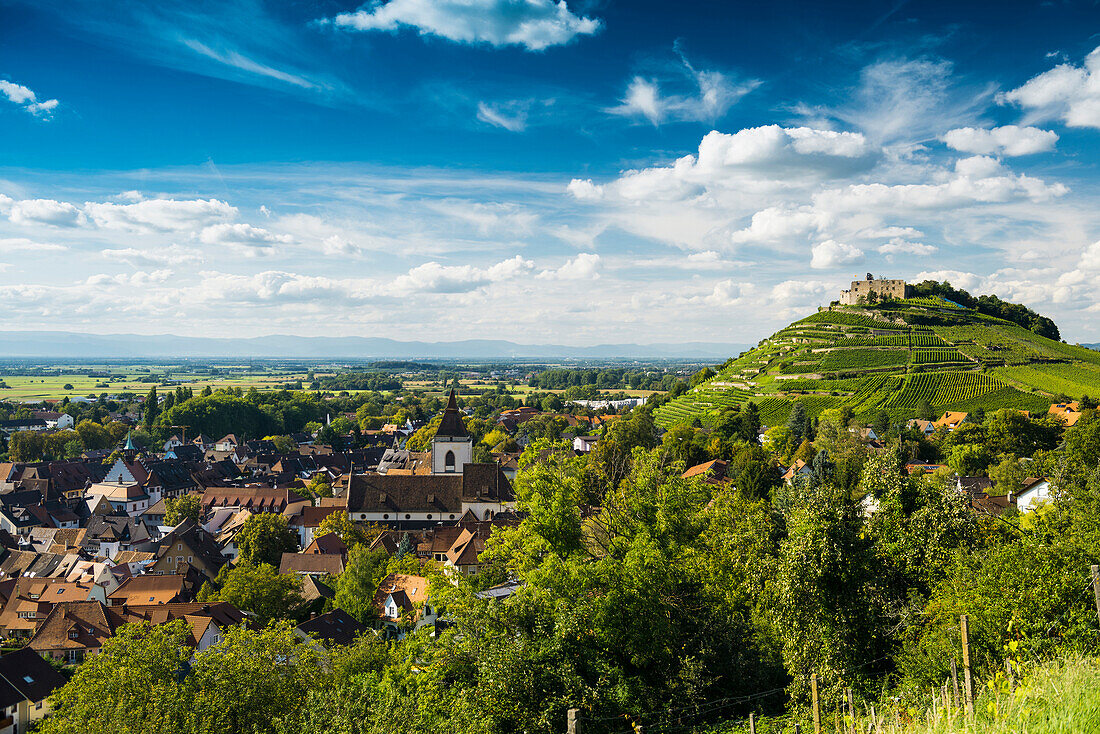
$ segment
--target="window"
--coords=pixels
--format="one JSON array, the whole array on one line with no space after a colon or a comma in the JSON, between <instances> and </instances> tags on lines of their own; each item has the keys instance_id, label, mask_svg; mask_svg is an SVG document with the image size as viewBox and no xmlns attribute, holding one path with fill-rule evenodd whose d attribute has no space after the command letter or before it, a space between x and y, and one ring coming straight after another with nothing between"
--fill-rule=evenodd
<instances>
[{"instance_id":1,"label":"window","mask_svg":"<svg viewBox=\"0 0 1100 734\"><path fill-rule=\"evenodd\" d=\"M432 515L430 514L429 513L426 517L427 520L431 520L432 519Z\"/></svg>"},{"instance_id":2,"label":"window","mask_svg":"<svg viewBox=\"0 0 1100 734\"><path fill-rule=\"evenodd\" d=\"M177 550L180 551L182 551L182 544L178 544Z\"/></svg>"},{"instance_id":3,"label":"window","mask_svg":"<svg viewBox=\"0 0 1100 734\"><path fill-rule=\"evenodd\" d=\"M37 710L41 710L43 705L44 704L40 701L35 704L35 709Z\"/></svg>"},{"instance_id":4,"label":"window","mask_svg":"<svg viewBox=\"0 0 1100 734\"><path fill-rule=\"evenodd\" d=\"M193 557L192 556L188 556L188 562L190 565L193 561Z\"/></svg>"},{"instance_id":5,"label":"window","mask_svg":"<svg viewBox=\"0 0 1100 734\"><path fill-rule=\"evenodd\" d=\"M411 519L411 514L406 514L405 517L406 520Z\"/></svg>"},{"instance_id":6,"label":"window","mask_svg":"<svg viewBox=\"0 0 1100 734\"><path fill-rule=\"evenodd\" d=\"M449 450L445 456L444 465L444 470L448 472L455 471L455 457L454 452Z\"/></svg>"},{"instance_id":7,"label":"window","mask_svg":"<svg viewBox=\"0 0 1100 734\"><path fill-rule=\"evenodd\" d=\"M78 630L74 629L69 631L68 635L70 640L72 639L76 640L79 635L79 634Z\"/></svg>"},{"instance_id":8,"label":"window","mask_svg":"<svg viewBox=\"0 0 1100 734\"><path fill-rule=\"evenodd\" d=\"M383 515L383 519L389 520L389 515L388 513Z\"/></svg>"}]
</instances>

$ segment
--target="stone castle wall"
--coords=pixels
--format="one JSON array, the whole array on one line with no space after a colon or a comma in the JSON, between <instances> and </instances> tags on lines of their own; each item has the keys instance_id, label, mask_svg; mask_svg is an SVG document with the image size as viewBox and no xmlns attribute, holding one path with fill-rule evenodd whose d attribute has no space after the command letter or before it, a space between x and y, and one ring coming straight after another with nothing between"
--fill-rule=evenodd
<instances>
[{"instance_id":1,"label":"stone castle wall","mask_svg":"<svg viewBox=\"0 0 1100 734\"><path fill-rule=\"evenodd\" d=\"M850 289L841 292L840 303L847 305L857 305L862 297L866 303L869 295L872 291L878 295L879 300L902 299L910 297L913 289L904 280L896 279L853 280Z\"/></svg>"}]
</instances>

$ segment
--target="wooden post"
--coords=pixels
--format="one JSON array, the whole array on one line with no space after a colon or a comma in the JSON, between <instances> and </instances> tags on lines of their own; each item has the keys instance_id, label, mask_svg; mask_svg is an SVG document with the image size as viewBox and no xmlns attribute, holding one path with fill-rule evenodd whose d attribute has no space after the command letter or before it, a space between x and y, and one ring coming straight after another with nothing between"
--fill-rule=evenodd
<instances>
[{"instance_id":1,"label":"wooden post","mask_svg":"<svg viewBox=\"0 0 1100 734\"><path fill-rule=\"evenodd\" d=\"M958 678L956 662L952 657L951 664L951 676L953 684L954 694L954 705L957 709L961 703L961 698Z\"/></svg>"},{"instance_id":2,"label":"wooden post","mask_svg":"<svg viewBox=\"0 0 1100 734\"><path fill-rule=\"evenodd\" d=\"M854 734L856 730L855 716L854 701L852 691L850 688L846 690L846 694L848 706L848 712L851 717L852 721L850 728L851 734Z\"/></svg>"},{"instance_id":3,"label":"wooden post","mask_svg":"<svg viewBox=\"0 0 1100 734\"><path fill-rule=\"evenodd\" d=\"M1091 565L1091 575L1096 607L1097 609L1098 621L1100 621L1100 566L1096 565Z\"/></svg>"},{"instance_id":4,"label":"wooden post","mask_svg":"<svg viewBox=\"0 0 1100 734\"><path fill-rule=\"evenodd\" d=\"M813 710L813 714L814 730L815 734L821 734L820 711L819 699L818 682L817 674L811 675L811 686Z\"/></svg>"},{"instance_id":5,"label":"wooden post","mask_svg":"<svg viewBox=\"0 0 1100 734\"><path fill-rule=\"evenodd\" d=\"M581 734L582 730L579 713L579 710L575 708L570 708L567 712L567 734Z\"/></svg>"},{"instance_id":6,"label":"wooden post","mask_svg":"<svg viewBox=\"0 0 1100 734\"><path fill-rule=\"evenodd\" d=\"M754 718L754 714L750 712L749 717L749 730L750 734L756 734Z\"/></svg>"},{"instance_id":7,"label":"wooden post","mask_svg":"<svg viewBox=\"0 0 1100 734\"><path fill-rule=\"evenodd\" d=\"M964 688L966 711L968 717L972 719L974 714L973 701L973 693L970 662L968 635L968 615L963 614L960 618L960 623L963 663L964 669Z\"/></svg>"}]
</instances>

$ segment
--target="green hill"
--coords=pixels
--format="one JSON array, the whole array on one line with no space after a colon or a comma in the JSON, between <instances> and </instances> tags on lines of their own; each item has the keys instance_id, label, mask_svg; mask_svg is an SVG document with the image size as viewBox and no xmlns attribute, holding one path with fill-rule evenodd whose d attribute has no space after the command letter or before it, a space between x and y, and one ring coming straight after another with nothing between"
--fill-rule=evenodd
<instances>
[{"instance_id":1,"label":"green hill","mask_svg":"<svg viewBox=\"0 0 1100 734\"><path fill-rule=\"evenodd\" d=\"M867 307L834 305L793 323L721 367L717 375L656 410L656 422L664 427L697 419L707 426L724 410L750 400L757 402L765 426L785 422L794 400L800 400L812 416L834 407L851 406L858 417L869 417L884 409L895 419L911 418L926 399L936 411L1013 408L1045 412L1057 394L1100 396L1100 352L1042 337L1012 322L972 310L934 295Z\"/></svg>"}]
</instances>

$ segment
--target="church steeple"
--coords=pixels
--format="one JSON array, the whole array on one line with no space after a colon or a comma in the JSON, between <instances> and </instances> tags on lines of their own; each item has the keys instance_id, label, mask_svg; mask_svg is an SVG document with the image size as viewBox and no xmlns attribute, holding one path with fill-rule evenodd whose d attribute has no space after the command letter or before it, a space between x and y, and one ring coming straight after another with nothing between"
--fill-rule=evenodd
<instances>
[{"instance_id":1,"label":"church steeple","mask_svg":"<svg viewBox=\"0 0 1100 734\"><path fill-rule=\"evenodd\" d=\"M438 429L435 435L456 438L469 438L470 435L465 426L458 408L455 390L453 388L450 392L447 406Z\"/></svg>"},{"instance_id":2,"label":"church steeple","mask_svg":"<svg viewBox=\"0 0 1100 734\"><path fill-rule=\"evenodd\" d=\"M431 449L433 474L462 473L465 465L473 462L472 452L473 446L472 438L464 424L461 413L458 408L456 394L452 389L439 426L433 439Z\"/></svg>"}]
</instances>

